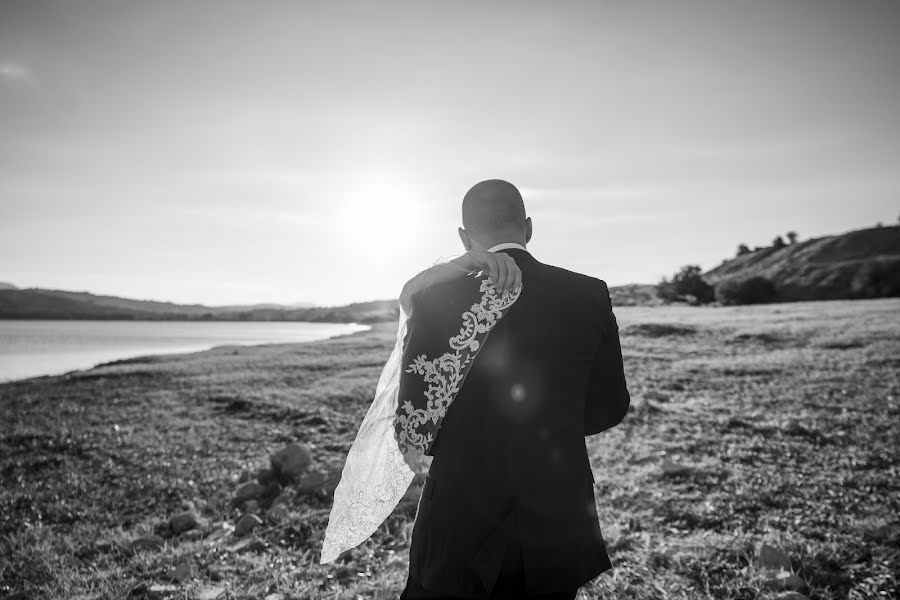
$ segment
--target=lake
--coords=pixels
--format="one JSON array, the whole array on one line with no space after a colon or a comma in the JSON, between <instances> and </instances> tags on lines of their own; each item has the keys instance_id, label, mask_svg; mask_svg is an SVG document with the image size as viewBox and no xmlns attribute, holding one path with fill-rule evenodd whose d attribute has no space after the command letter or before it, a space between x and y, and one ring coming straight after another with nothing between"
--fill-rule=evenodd
<instances>
[{"instance_id":1,"label":"lake","mask_svg":"<svg viewBox=\"0 0 900 600\"><path fill-rule=\"evenodd\" d=\"M146 355L196 352L222 345L242 345L308 342L369 329L369 326L359 324L291 322L156 321L25 320L0 320L0 382L39 376L60 374L78 369L90 368L100 363Z\"/></svg>"}]
</instances>

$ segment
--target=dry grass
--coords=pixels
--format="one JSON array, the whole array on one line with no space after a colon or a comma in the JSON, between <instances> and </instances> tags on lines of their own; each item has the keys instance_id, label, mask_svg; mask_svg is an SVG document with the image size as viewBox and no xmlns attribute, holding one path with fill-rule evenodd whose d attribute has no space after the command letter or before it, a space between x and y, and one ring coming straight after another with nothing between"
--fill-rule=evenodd
<instances>
[{"instance_id":1,"label":"dry grass","mask_svg":"<svg viewBox=\"0 0 900 600\"><path fill-rule=\"evenodd\" d=\"M794 570L808 583L807 595L814 599L896 597L900 538L897 450L900 382L900 301L895 299L785 304L748 307L617 307L633 408L620 427L586 440L596 475L598 509L615 568L582 587L579 598L766 598L753 557L760 541L771 541L789 552ZM339 468L371 399L376 379L393 343L394 323L376 325L371 332L308 344L221 348L187 356L137 359L59 377L0 385L0 470L0 595L16 598L148 598L150 585L167 583L172 564L189 559L195 576L168 596L190 599L218 587L226 598L262 598L277 592L288 598L350 598L397 597L403 585L415 499L404 503L346 564L317 565L330 499L295 495L289 524L265 529L253 551L229 551L231 542L172 537L161 551L127 552L125 546L192 502L199 507L217 491L231 492L241 471L266 466L267 453L296 438L312 446L316 462ZM685 474L664 474L659 468L664 457L695 467ZM223 509L206 515L211 523L233 515Z\"/></svg>"}]
</instances>

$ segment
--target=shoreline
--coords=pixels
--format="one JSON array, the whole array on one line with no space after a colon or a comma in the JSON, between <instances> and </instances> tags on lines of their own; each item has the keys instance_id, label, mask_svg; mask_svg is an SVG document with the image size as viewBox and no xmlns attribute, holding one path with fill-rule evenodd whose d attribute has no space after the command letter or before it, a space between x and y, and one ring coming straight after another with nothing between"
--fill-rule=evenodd
<instances>
[{"instance_id":1,"label":"shoreline","mask_svg":"<svg viewBox=\"0 0 900 600\"><path fill-rule=\"evenodd\" d=\"M172 344L157 351L153 348L143 349L124 347L119 350L114 349L93 351L88 348L77 349L71 352L58 351L34 354L29 353L17 354L0 354L0 360L13 364L28 356L39 359L56 357L56 361L60 361L61 356L72 355L71 361L61 360L61 366L50 371L31 374L4 376L0 373L0 385L26 381L33 379L51 377L63 377L119 363L157 357L178 356L184 357L221 348L234 346L251 347L286 344L298 344L313 343L350 335L358 335L372 330L373 324L353 322L342 323L295 321L187 321L161 321L167 323L215 323L216 327L223 323L245 323L255 325L259 323L272 323L309 324L317 326L352 326L354 330L327 335L311 339L268 342L264 341L236 341L221 343L215 340L205 343ZM104 323L161 323L155 320L57 319L1 319L0 326L3 322L44 323L84 323L89 322Z\"/></svg>"}]
</instances>

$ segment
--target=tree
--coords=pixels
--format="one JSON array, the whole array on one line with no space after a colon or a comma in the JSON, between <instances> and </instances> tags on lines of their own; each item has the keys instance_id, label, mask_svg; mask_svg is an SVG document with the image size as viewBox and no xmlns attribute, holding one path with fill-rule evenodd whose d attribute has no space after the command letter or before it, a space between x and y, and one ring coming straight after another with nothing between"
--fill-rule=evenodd
<instances>
[{"instance_id":1,"label":"tree","mask_svg":"<svg viewBox=\"0 0 900 600\"><path fill-rule=\"evenodd\" d=\"M750 253L751 251L747 245L742 243L738 246L737 252L737 256L740 256L747 253Z\"/></svg>"},{"instance_id":2,"label":"tree","mask_svg":"<svg viewBox=\"0 0 900 600\"><path fill-rule=\"evenodd\" d=\"M786 233L786 237L788 238L790 244L794 244L796 243L798 238L798 234L794 231L790 231Z\"/></svg>"},{"instance_id":3,"label":"tree","mask_svg":"<svg viewBox=\"0 0 900 600\"><path fill-rule=\"evenodd\" d=\"M708 303L714 300L714 288L701 278L701 268L697 265L686 265L676 274L672 277L671 282L664 277L657 287L657 295L664 300L690 300L689 296L693 297L699 303Z\"/></svg>"},{"instance_id":4,"label":"tree","mask_svg":"<svg viewBox=\"0 0 900 600\"><path fill-rule=\"evenodd\" d=\"M781 248L785 246L786 244L783 238L779 235L780 236L776 236L773 240L773 246L776 248Z\"/></svg>"}]
</instances>

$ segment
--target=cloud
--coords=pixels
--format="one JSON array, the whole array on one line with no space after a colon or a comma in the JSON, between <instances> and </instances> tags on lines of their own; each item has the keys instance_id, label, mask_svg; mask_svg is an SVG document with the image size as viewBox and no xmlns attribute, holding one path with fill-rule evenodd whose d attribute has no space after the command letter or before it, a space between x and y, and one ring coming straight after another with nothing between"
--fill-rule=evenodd
<instances>
[{"instance_id":1,"label":"cloud","mask_svg":"<svg viewBox=\"0 0 900 600\"><path fill-rule=\"evenodd\" d=\"M0 80L12 84L35 84L37 81L33 72L25 65L17 61L9 59L0 60Z\"/></svg>"}]
</instances>

